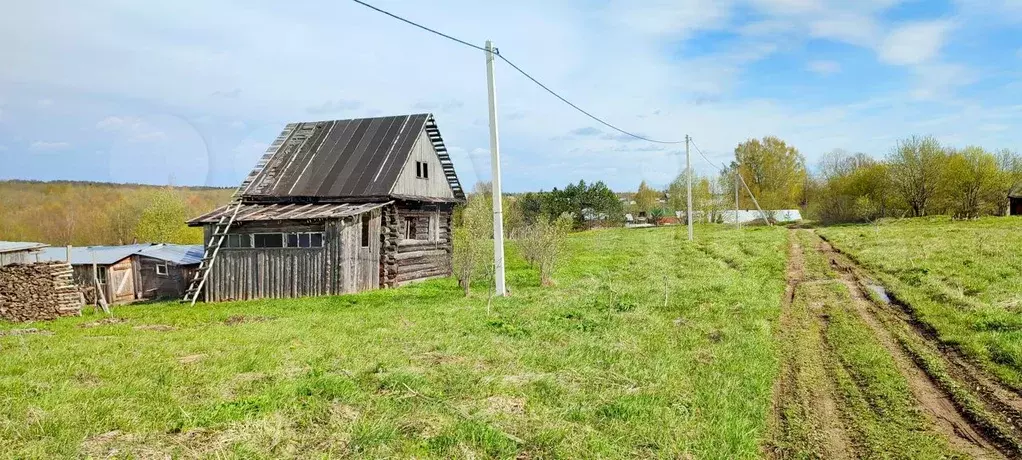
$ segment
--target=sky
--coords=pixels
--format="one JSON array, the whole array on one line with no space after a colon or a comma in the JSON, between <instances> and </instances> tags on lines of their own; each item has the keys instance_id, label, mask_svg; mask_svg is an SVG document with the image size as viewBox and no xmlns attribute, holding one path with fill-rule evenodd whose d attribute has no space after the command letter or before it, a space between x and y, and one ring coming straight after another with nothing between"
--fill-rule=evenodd
<instances>
[{"instance_id":1,"label":"sky","mask_svg":"<svg viewBox=\"0 0 1022 460\"><path fill-rule=\"evenodd\" d=\"M420 1L370 0L372 4L478 45L492 39L503 55L572 102L622 128L654 139L681 140L688 134L709 162L693 151L691 163L698 173L712 174L717 163L730 161L736 144L772 134L797 147L811 168L835 148L883 157L904 137L929 134L950 145L1022 149L1022 0L901 1L897 0L614 0ZM287 122L433 112L463 184L491 178L484 53L426 33L347 0L134 2L129 0L39 1L6 4L0 28L0 179L81 180L156 184L230 186L240 182ZM623 136L571 109L501 62L495 66L504 190L515 192L562 187L569 182L602 180L617 190L635 190L641 180L666 185L685 166L684 144L655 144Z\"/></svg>"}]
</instances>

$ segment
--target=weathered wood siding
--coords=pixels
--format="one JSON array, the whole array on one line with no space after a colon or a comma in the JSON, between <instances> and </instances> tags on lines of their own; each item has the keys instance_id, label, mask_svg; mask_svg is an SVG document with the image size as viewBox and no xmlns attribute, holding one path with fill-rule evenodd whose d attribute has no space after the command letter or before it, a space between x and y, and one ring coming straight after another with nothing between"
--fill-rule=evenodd
<instances>
[{"instance_id":1,"label":"weathered wood siding","mask_svg":"<svg viewBox=\"0 0 1022 460\"><path fill-rule=\"evenodd\" d=\"M38 261L38 251L11 251L13 252L0 253L0 266L3 266L13 264L30 264Z\"/></svg>"},{"instance_id":2,"label":"weathered wood siding","mask_svg":"<svg viewBox=\"0 0 1022 460\"><path fill-rule=\"evenodd\" d=\"M453 198L454 194L446 177L442 166L433 145L424 130L419 136L406 161L398 178L394 184L391 193L397 195L402 195L445 198ZM416 161L428 164L428 178L421 178L417 177Z\"/></svg>"},{"instance_id":3,"label":"weathered wood siding","mask_svg":"<svg viewBox=\"0 0 1022 460\"><path fill-rule=\"evenodd\" d=\"M135 256L135 284L139 299L181 298L187 289L189 270L187 266L182 266L145 256ZM157 265L167 265L167 275L157 274Z\"/></svg>"},{"instance_id":4,"label":"weathered wood siding","mask_svg":"<svg viewBox=\"0 0 1022 460\"><path fill-rule=\"evenodd\" d=\"M400 203L395 208L396 220L399 225L399 237L393 255L397 265L390 285L400 285L417 280L447 276L453 272L451 263L453 248L451 230L453 206L448 204ZM405 238L404 229L405 221L410 218L414 220L415 224L414 238Z\"/></svg>"},{"instance_id":5,"label":"weathered wood siding","mask_svg":"<svg viewBox=\"0 0 1022 460\"><path fill-rule=\"evenodd\" d=\"M324 246L319 248L222 248L211 270L205 292L209 301L242 300L264 298L286 298L350 293L379 288L380 236L380 209L367 213L370 217L368 247L361 247L362 229L360 216L329 220L324 222L293 222L240 224L230 232L242 234L253 233L324 232ZM211 226L206 226L206 242L210 239Z\"/></svg>"}]
</instances>

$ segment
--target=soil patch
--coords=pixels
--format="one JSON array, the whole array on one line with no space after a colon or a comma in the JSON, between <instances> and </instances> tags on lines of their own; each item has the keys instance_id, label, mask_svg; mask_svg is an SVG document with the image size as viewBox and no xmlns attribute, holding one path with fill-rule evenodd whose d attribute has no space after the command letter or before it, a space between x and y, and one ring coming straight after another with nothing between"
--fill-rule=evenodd
<instances>
[{"instance_id":1,"label":"soil patch","mask_svg":"<svg viewBox=\"0 0 1022 460\"><path fill-rule=\"evenodd\" d=\"M35 328L25 328L23 329L0 330L0 337L7 335L7 336L26 335L32 334L39 335L54 335L54 332L47 330L43 330Z\"/></svg>"},{"instance_id":2,"label":"soil patch","mask_svg":"<svg viewBox=\"0 0 1022 460\"><path fill-rule=\"evenodd\" d=\"M127 322L127 320L122 318L114 317L107 317L98 320L86 323L79 324L78 327L83 328L91 328L122 323Z\"/></svg>"},{"instance_id":3,"label":"soil patch","mask_svg":"<svg viewBox=\"0 0 1022 460\"><path fill-rule=\"evenodd\" d=\"M173 331L178 329L173 326L167 325L157 324L155 325L141 325L133 327L134 330L142 330L162 332Z\"/></svg>"},{"instance_id":4,"label":"soil patch","mask_svg":"<svg viewBox=\"0 0 1022 460\"><path fill-rule=\"evenodd\" d=\"M246 323L261 322L269 321L277 318L274 317L266 316L235 315L233 315L224 320L224 325L232 326Z\"/></svg>"}]
</instances>

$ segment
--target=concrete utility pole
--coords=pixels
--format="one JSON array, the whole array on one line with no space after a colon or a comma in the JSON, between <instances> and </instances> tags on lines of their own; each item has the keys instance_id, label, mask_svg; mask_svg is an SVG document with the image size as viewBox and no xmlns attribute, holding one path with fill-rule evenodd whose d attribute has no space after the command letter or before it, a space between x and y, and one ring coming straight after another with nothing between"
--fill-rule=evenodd
<instances>
[{"instance_id":1,"label":"concrete utility pole","mask_svg":"<svg viewBox=\"0 0 1022 460\"><path fill-rule=\"evenodd\" d=\"M497 296L506 296L503 237L501 171L500 166L498 126L496 107L496 93L494 75L494 59L495 49L488 39L485 44L489 111L490 145L491 149L492 183L493 220L494 240L494 264L495 292Z\"/></svg>"},{"instance_id":2,"label":"concrete utility pole","mask_svg":"<svg viewBox=\"0 0 1022 460\"><path fill-rule=\"evenodd\" d=\"M693 219L692 174L690 150L689 146L690 142L690 138L687 134L685 138L686 148L687 192L687 213L688 235L688 241L694 241Z\"/></svg>"}]
</instances>

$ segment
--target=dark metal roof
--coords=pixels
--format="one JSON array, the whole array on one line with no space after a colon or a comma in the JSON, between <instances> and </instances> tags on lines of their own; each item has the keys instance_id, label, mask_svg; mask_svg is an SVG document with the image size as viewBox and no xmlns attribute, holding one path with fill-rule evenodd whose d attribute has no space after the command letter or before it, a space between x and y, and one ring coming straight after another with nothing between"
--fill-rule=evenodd
<instances>
[{"instance_id":1,"label":"dark metal roof","mask_svg":"<svg viewBox=\"0 0 1022 460\"><path fill-rule=\"evenodd\" d=\"M464 196L431 113L409 115L343 120L297 123L288 124L275 143L276 150L263 166L252 173L252 180L242 193L250 201L265 200L269 198L324 197L335 198L389 195L416 141L424 130L428 131L428 137L441 158L447 178L459 200Z\"/></svg>"},{"instance_id":2,"label":"dark metal roof","mask_svg":"<svg viewBox=\"0 0 1022 460\"><path fill-rule=\"evenodd\" d=\"M356 215L390 204L390 201L380 203L357 203L273 204L254 203L242 204L234 221L239 222L328 219L333 219ZM189 221L188 225L197 225L216 222L229 211L229 206L225 206Z\"/></svg>"}]
</instances>

